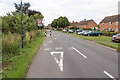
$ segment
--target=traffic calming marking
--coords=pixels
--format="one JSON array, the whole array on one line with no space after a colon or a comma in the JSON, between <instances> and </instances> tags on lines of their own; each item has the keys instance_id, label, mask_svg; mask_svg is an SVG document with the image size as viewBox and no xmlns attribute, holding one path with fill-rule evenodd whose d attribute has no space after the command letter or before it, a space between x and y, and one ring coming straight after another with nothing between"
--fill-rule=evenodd
<instances>
[{"instance_id":1,"label":"traffic calming marking","mask_svg":"<svg viewBox=\"0 0 120 80\"><path fill-rule=\"evenodd\" d=\"M114 78L116 77L114 77L106 71L103 72L106 74L106 75L114 80L118 80Z\"/></svg>"},{"instance_id":2,"label":"traffic calming marking","mask_svg":"<svg viewBox=\"0 0 120 80\"><path fill-rule=\"evenodd\" d=\"M79 51L74 47L73 48L73 49L85 58L88 58L86 56Z\"/></svg>"},{"instance_id":3,"label":"traffic calming marking","mask_svg":"<svg viewBox=\"0 0 120 80\"><path fill-rule=\"evenodd\" d=\"M51 52L51 54L54 58L54 59L58 65L61 72L62 70L63 72L63 54L65 53L61 52ZM56 54L60 54L60 59L59 61L55 55Z\"/></svg>"}]
</instances>

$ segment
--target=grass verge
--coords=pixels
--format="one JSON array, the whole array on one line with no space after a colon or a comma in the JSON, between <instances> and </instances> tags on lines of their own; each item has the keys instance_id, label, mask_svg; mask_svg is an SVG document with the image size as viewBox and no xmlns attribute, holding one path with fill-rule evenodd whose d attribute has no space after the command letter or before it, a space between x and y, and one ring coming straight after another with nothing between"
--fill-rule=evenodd
<instances>
[{"instance_id":1,"label":"grass verge","mask_svg":"<svg viewBox=\"0 0 120 80\"><path fill-rule=\"evenodd\" d=\"M26 45L22 51L24 53L20 54L22 55L16 56L13 58L12 59L12 63L10 63L10 65L6 68L2 70L3 76L2 74L2 78L24 78L25 75L28 68L28 66L31 62L33 58L40 46L44 39L44 33L42 33L40 37L38 37L31 43L27 46Z\"/></svg>"}]
</instances>

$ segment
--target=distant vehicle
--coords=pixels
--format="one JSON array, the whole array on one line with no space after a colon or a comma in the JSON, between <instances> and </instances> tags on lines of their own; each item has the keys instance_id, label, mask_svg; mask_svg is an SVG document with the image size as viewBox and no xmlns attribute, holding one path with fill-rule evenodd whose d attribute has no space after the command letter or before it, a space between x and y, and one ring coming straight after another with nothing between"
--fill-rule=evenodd
<instances>
[{"instance_id":1,"label":"distant vehicle","mask_svg":"<svg viewBox=\"0 0 120 80\"><path fill-rule=\"evenodd\" d=\"M77 29L76 32L77 34L80 30L81 32L81 29Z\"/></svg>"},{"instance_id":2,"label":"distant vehicle","mask_svg":"<svg viewBox=\"0 0 120 80\"><path fill-rule=\"evenodd\" d=\"M84 31L83 35L86 36L101 36L103 34L99 31Z\"/></svg>"},{"instance_id":3,"label":"distant vehicle","mask_svg":"<svg viewBox=\"0 0 120 80\"><path fill-rule=\"evenodd\" d=\"M68 30L68 33L73 33L73 30Z\"/></svg>"},{"instance_id":4,"label":"distant vehicle","mask_svg":"<svg viewBox=\"0 0 120 80\"><path fill-rule=\"evenodd\" d=\"M78 35L82 35L84 31L84 30L81 29L81 30L76 31L76 32Z\"/></svg>"},{"instance_id":5,"label":"distant vehicle","mask_svg":"<svg viewBox=\"0 0 120 80\"><path fill-rule=\"evenodd\" d=\"M58 29L53 29L56 31Z\"/></svg>"},{"instance_id":6,"label":"distant vehicle","mask_svg":"<svg viewBox=\"0 0 120 80\"><path fill-rule=\"evenodd\" d=\"M112 41L115 42L120 43L120 34L119 34L112 36Z\"/></svg>"},{"instance_id":7,"label":"distant vehicle","mask_svg":"<svg viewBox=\"0 0 120 80\"><path fill-rule=\"evenodd\" d=\"M90 31L84 30L84 33L83 31L82 35L87 36L88 36L89 32Z\"/></svg>"},{"instance_id":8,"label":"distant vehicle","mask_svg":"<svg viewBox=\"0 0 120 80\"><path fill-rule=\"evenodd\" d=\"M65 29L63 29L63 32L67 32L67 30Z\"/></svg>"}]
</instances>

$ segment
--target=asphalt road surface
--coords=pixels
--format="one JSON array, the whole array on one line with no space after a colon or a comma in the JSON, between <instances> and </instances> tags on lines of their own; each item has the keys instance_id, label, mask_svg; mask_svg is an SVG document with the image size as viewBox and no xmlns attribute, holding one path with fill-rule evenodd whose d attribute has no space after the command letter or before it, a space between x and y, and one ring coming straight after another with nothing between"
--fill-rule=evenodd
<instances>
[{"instance_id":1,"label":"asphalt road surface","mask_svg":"<svg viewBox=\"0 0 120 80\"><path fill-rule=\"evenodd\" d=\"M103 46L100 46L82 39L77 38L73 37L68 34L60 33L62 32L52 31L52 36L49 36L49 33L47 33L47 37L44 41L37 53L32 62L28 71L26 75L26 78L110 78L114 80L117 80L114 78L118 78L118 53L115 51L111 49L107 48Z\"/></svg>"}]
</instances>

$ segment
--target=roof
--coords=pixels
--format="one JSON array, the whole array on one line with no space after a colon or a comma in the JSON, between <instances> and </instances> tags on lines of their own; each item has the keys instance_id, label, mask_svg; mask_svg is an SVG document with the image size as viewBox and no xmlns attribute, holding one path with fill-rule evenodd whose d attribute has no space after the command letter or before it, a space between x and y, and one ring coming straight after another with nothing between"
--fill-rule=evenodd
<instances>
[{"instance_id":1,"label":"roof","mask_svg":"<svg viewBox=\"0 0 120 80\"><path fill-rule=\"evenodd\" d=\"M87 25L90 21L94 21L92 19L90 20L86 20L80 21L78 25Z\"/></svg>"},{"instance_id":2,"label":"roof","mask_svg":"<svg viewBox=\"0 0 120 80\"><path fill-rule=\"evenodd\" d=\"M78 22L74 22L70 23L70 26L74 26L78 24Z\"/></svg>"},{"instance_id":3,"label":"roof","mask_svg":"<svg viewBox=\"0 0 120 80\"><path fill-rule=\"evenodd\" d=\"M118 15L113 15L115 16L108 16L103 19L100 23L105 23L110 22L114 22L118 21Z\"/></svg>"}]
</instances>

